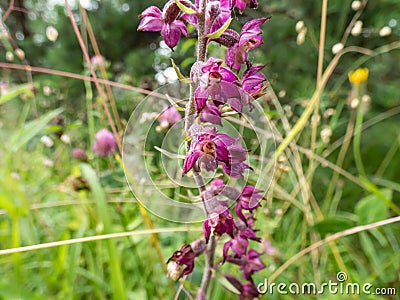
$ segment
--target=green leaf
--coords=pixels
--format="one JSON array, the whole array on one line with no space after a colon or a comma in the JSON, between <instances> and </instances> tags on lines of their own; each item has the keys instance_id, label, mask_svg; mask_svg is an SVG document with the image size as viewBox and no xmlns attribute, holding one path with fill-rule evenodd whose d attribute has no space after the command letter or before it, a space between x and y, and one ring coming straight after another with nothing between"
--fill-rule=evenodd
<instances>
[{"instance_id":1,"label":"green leaf","mask_svg":"<svg viewBox=\"0 0 400 300\"><path fill-rule=\"evenodd\" d=\"M334 233L342 231L350 228L354 226L353 222L346 218L338 216L334 216L336 217L328 217L321 221L317 223L312 228L323 236L325 236L329 233Z\"/></svg>"},{"instance_id":2,"label":"green leaf","mask_svg":"<svg viewBox=\"0 0 400 300\"><path fill-rule=\"evenodd\" d=\"M212 39L216 39L220 37L226 30L229 26L232 20L231 16L224 24L223 26L216 31L207 35L208 38Z\"/></svg>"},{"instance_id":3,"label":"green leaf","mask_svg":"<svg viewBox=\"0 0 400 300\"><path fill-rule=\"evenodd\" d=\"M32 96L33 95L31 90L32 86L32 84L24 84L10 89L9 88L8 92L0 97L0 104L2 104L11 100L24 93L28 95L28 96Z\"/></svg>"},{"instance_id":4,"label":"green leaf","mask_svg":"<svg viewBox=\"0 0 400 300\"><path fill-rule=\"evenodd\" d=\"M355 211L358 217L360 225L363 225L386 219L388 215L388 207L382 199L375 194L372 194L367 196L362 199L356 204ZM388 199L392 200L392 190L388 189L381 189L380 192Z\"/></svg>"},{"instance_id":5,"label":"green leaf","mask_svg":"<svg viewBox=\"0 0 400 300\"><path fill-rule=\"evenodd\" d=\"M48 123L56 116L60 114L64 110L60 108L60 109L55 110L48 113L35 120L26 123L24 127L11 137L10 144L10 148L12 151L16 151L22 146L28 142L36 135L43 130L44 130Z\"/></svg>"},{"instance_id":6,"label":"green leaf","mask_svg":"<svg viewBox=\"0 0 400 300\"><path fill-rule=\"evenodd\" d=\"M171 60L172 67L173 67L176 73L179 80L181 81L188 82L189 84L190 80L190 79L185 77L181 72L179 68L175 63L173 59L171 57L170 61Z\"/></svg>"},{"instance_id":7,"label":"green leaf","mask_svg":"<svg viewBox=\"0 0 400 300\"><path fill-rule=\"evenodd\" d=\"M184 5L178 0L175 0L175 2L180 9L185 13L190 15L194 14L197 14L197 12L191 8Z\"/></svg>"}]
</instances>

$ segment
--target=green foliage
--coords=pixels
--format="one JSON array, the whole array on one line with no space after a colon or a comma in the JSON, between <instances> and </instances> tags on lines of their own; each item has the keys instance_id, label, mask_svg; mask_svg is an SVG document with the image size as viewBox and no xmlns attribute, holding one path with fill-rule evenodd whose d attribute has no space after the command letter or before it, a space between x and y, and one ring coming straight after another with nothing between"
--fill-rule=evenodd
<instances>
[{"instance_id":1,"label":"green foliage","mask_svg":"<svg viewBox=\"0 0 400 300\"><path fill-rule=\"evenodd\" d=\"M320 121L317 125L315 145L311 144L313 123L307 118L279 158L271 188L257 216L256 226L271 246L263 257L267 267L255 280L255 284L271 277L279 267L306 247L343 230L384 220L397 216L396 209L400 206L399 99L400 58L398 49L389 49L399 41L398 0L369 1L360 18L363 22L363 33L357 37L350 34L346 46L361 47L364 52L348 52L341 57L319 99ZM91 82L55 75L50 71L39 73L2 68L0 84L0 250L44 243L148 228L142 211L128 189L118 155L102 158L96 157L92 151L95 131L111 127L95 85ZM162 269L168 257L183 244L199 237L201 232L171 232L154 236L146 235L87 242L14 254L0 255L0 299L172 299L181 284L169 282ZM308 106L316 88L318 46L320 31L321 2L281 0L259 0L259 10L247 10L232 20L231 29L253 17L273 16L263 27L265 43L257 50L250 53L250 60L265 63L271 89L278 95L278 101L261 99L276 131L278 146L296 124L304 111L315 112ZM88 1L87 13L101 53L105 58L106 77L96 68L97 77L136 87L155 89L167 68L173 68L188 78L196 49L193 26L188 28L192 38L181 40L173 52L163 47L159 33L137 32L138 16L149 4L162 7L166 1L120 1ZM400 226L393 224L338 239L298 258L275 280L282 282L305 282L335 280L337 271L346 271L351 282L370 282L375 287L398 287L400 280ZM91 76L64 7L45 0L35 1L14 1L29 13L14 11L4 22L30 65ZM353 134L346 140L345 135L355 122L355 111L349 105L352 88L346 74L359 67L367 67L370 75L365 87L371 101L362 107L363 121L359 142L359 152L353 153ZM327 29L323 64L324 70L334 57L332 46L338 43L355 13L348 2L328 1ZM145 97L140 92L111 87L123 128L135 106ZM166 179L161 168L160 149L154 149L164 134L152 135L148 148L152 175L162 182ZM211 290L214 299L237 299L233 292L227 295L228 284L222 280L221 271L240 275L236 269L223 265ZM198 258L194 273L181 283L193 293L201 280L203 260ZM72 8L91 57L95 54L76 3ZM72 158L71 149L81 147L89 154L85 165ZM296 22L303 20L307 31L303 43L297 44ZM5 53L12 50L12 42L1 36L0 61L5 62ZM60 32L57 41L51 42L45 38L45 30L50 24ZM155 228L179 226L150 215L149 219ZM227 49L211 42L209 55L223 57ZM185 202L194 196L186 188L174 196ZM393 33L382 38L378 31L384 26L390 26ZM363 164L366 176L361 176L355 162L358 158ZM48 147L40 141L43 136L49 137L54 144ZM160 260L153 240L159 243L164 260ZM321 135L326 127L332 131L327 141ZM12 63L24 64L15 54ZM9 2L0 1L3 13ZM273 299L289 299L281 295L273 295ZM69 136L70 142L62 141L61 135ZM377 296L365 297L359 299L382 299ZM62 117L63 123L54 122L56 117ZM259 247L260 253L267 246L263 243ZM327 299L339 299L327 294ZM253 138L246 133L246 140Z\"/></svg>"}]
</instances>

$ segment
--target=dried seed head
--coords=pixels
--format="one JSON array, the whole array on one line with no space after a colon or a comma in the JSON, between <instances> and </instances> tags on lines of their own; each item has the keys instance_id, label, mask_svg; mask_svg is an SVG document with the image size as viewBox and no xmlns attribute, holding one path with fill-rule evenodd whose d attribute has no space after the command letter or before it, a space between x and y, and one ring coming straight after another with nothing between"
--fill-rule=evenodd
<instances>
[{"instance_id":1,"label":"dried seed head","mask_svg":"<svg viewBox=\"0 0 400 300\"><path fill-rule=\"evenodd\" d=\"M57 40L58 36L59 33L58 33L57 29L52 26L48 26L46 29L46 36L51 42L55 42Z\"/></svg>"},{"instance_id":2,"label":"dried seed head","mask_svg":"<svg viewBox=\"0 0 400 300\"><path fill-rule=\"evenodd\" d=\"M332 53L335 54L339 53L344 47L345 46L341 43L336 43L332 48Z\"/></svg>"},{"instance_id":3,"label":"dried seed head","mask_svg":"<svg viewBox=\"0 0 400 300\"><path fill-rule=\"evenodd\" d=\"M388 36L392 33L392 29L388 26L384 26L379 32L379 35L382 37Z\"/></svg>"},{"instance_id":4,"label":"dried seed head","mask_svg":"<svg viewBox=\"0 0 400 300\"><path fill-rule=\"evenodd\" d=\"M362 5L361 1L353 1L351 5L351 7L354 11L358 11L362 6Z\"/></svg>"},{"instance_id":5,"label":"dried seed head","mask_svg":"<svg viewBox=\"0 0 400 300\"><path fill-rule=\"evenodd\" d=\"M360 21L357 21L351 31L351 34L354 36L359 36L362 32L363 26L363 22L359 20Z\"/></svg>"},{"instance_id":6,"label":"dried seed head","mask_svg":"<svg viewBox=\"0 0 400 300\"><path fill-rule=\"evenodd\" d=\"M18 48L18 49L15 50L15 53L20 60L24 60L25 58L25 54L23 50Z\"/></svg>"}]
</instances>

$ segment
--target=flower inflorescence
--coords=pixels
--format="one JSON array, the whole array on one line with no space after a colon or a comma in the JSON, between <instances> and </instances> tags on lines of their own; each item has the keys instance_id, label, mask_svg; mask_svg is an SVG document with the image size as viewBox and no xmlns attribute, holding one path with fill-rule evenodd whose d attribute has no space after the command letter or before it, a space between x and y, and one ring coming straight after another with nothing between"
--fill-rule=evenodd
<instances>
[{"instance_id":1,"label":"flower inflorescence","mask_svg":"<svg viewBox=\"0 0 400 300\"><path fill-rule=\"evenodd\" d=\"M232 11L236 9L241 13L248 7L257 8L259 3L255 0L196 0L194 4L188 0L169 0L162 10L154 6L148 8L140 15L141 21L137 30L144 31L159 31L166 44L171 48L175 47L182 36L189 37L187 23L197 28L199 42L205 40L206 48L209 43L217 43L227 48L225 60L213 57L206 58L206 53L194 64L190 75L192 91L187 105L189 114L197 119L198 124L191 124L187 133L189 137L187 151L182 170L183 174L191 172L198 176L203 170L213 172L221 167L227 178L244 178L244 173L252 168L246 161L248 151L241 141L241 137L233 137L224 133L219 133L215 126L223 126L224 111L229 110L241 115L245 106L251 110L253 106L251 102L266 93L266 78L261 72L265 65L252 65L249 60L249 53L263 43L261 26L270 18L259 18L251 20L244 24L240 33L230 28ZM207 218L203 223L203 238L183 246L167 260L169 276L175 280L190 274L194 268L194 260L202 253L215 250L207 248L211 237L216 237L219 242L224 235L229 237L223 246L222 261L239 266L245 282L227 273L225 277L240 294L240 299L251 299L259 295L252 278L253 274L266 267L260 257L261 253L250 247L250 241L261 242L261 238L256 235L254 212L264 198L261 191L252 185L244 186L241 190L227 184L221 179L215 179L205 186L199 187ZM160 123L172 124L181 119L177 111L165 107L159 119ZM207 291L199 289L200 298L204 298ZM221 264L210 266L216 269ZM236 208L231 211L231 203Z\"/></svg>"}]
</instances>

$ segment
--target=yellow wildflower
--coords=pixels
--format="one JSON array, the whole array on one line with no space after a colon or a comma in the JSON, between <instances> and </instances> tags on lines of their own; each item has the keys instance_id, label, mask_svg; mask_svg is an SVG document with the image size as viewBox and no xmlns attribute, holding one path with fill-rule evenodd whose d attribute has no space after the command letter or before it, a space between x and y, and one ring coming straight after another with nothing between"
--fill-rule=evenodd
<instances>
[{"instance_id":1,"label":"yellow wildflower","mask_svg":"<svg viewBox=\"0 0 400 300\"><path fill-rule=\"evenodd\" d=\"M368 75L369 71L367 68L359 68L354 71L353 71L348 74L349 80L351 84L360 84L364 82L368 79Z\"/></svg>"}]
</instances>

